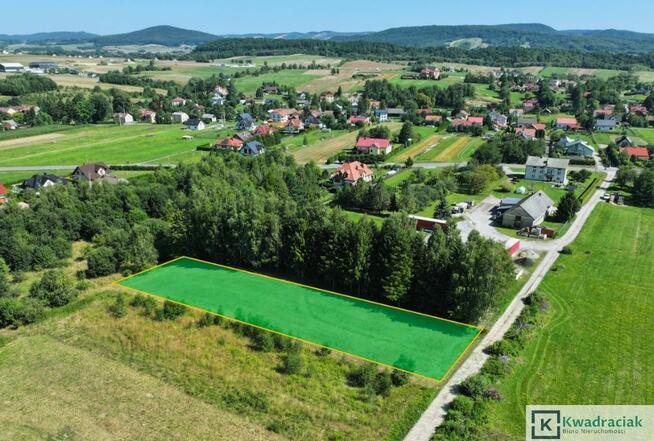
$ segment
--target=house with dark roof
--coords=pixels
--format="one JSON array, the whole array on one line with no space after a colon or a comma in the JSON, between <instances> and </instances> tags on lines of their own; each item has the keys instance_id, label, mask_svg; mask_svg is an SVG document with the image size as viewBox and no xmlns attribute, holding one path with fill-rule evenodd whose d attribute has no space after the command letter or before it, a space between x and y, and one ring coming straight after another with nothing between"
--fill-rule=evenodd
<instances>
[{"instance_id":1,"label":"house with dark roof","mask_svg":"<svg viewBox=\"0 0 654 441\"><path fill-rule=\"evenodd\" d=\"M239 113L236 117L236 130L244 130L251 131L256 127L256 123L253 117L248 113Z\"/></svg>"},{"instance_id":2,"label":"house with dark roof","mask_svg":"<svg viewBox=\"0 0 654 441\"><path fill-rule=\"evenodd\" d=\"M205 127L205 123L201 120L197 118L191 118L185 122L186 128L188 130L197 131L204 130L206 126Z\"/></svg>"},{"instance_id":3,"label":"house with dark roof","mask_svg":"<svg viewBox=\"0 0 654 441\"><path fill-rule=\"evenodd\" d=\"M83 181L90 182L99 181L111 178L114 179L110 174L110 169L106 163L89 163L78 166L71 175L71 178L76 181Z\"/></svg>"},{"instance_id":4,"label":"house with dark roof","mask_svg":"<svg viewBox=\"0 0 654 441\"><path fill-rule=\"evenodd\" d=\"M569 163L569 159L548 158L532 156L528 156L526 164L525 179L548 182L565 183L567 179L567 168Z\"/></svg>"},{"instance_id":5,"label":"house with dark roof","mask_svg":"<svg viewBox=\"0 0 654 441\"><path fill-rule=\"evenodd\" d=\"M564 136L559 141L557 145L561 147L565 150L566 155L570 156L581 157L592 157L595 153L595 149L590 145L586 142L582 140L574 139Z\"/></svg>"},{"instance_id":6,"label":"house with dark roof","mask_svg":"<svg viewBox=\"0 0 654 441\"><path fill-rule=\"evenodd\" d=\"M38 192L42 189L52 187L56 185L62 185L68 182L64 177L54 175L44 174L34 175L30 178L22 182L18 187L22 190L32 189Z\"/></svg>"},{"instance_id":7,"label":"house with dark roof","mask_svg":"<svg viewBox=\"0 0 654 441\"><path fill-rule=\"evenodd\" d=\"M536 226L542 223L548 214L552 213L554 209L554 202L541 190L540 190L524 198L512 207L505 211L502 217L502 226L519 229L523 228Z\"/></svg>"},{"instance_id":8,"label":"house with dark roof","mask_svg":"<svg viewBox=\"0 0 654 441\"><path fill-rule=\"evenodd\" d=\"M635 145L629 137L625 135L619 136L621 137L616 138L614 142L615 142L616 146L621 147L634 147Z\"/></svg>"},{"instance_id":9,"label":"house with dark roof","mask_svg":"<svg viewBox=\"0 0 654 441\"><path fill-rule=\"evenodd\" d=\"M251 141L246 143L240 150L240 154L247 156L256 156L265 153L265 146L261 142L257 141Z\"/></svg>"}]
</instances>

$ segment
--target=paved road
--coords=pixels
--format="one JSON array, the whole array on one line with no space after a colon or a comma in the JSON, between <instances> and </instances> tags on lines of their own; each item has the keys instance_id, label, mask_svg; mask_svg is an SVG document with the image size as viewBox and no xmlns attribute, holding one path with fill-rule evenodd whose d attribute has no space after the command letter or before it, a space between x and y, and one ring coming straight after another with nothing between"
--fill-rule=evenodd
<instances>
[{"instance_id":1,"label":"paved road","mask_svg":"<svg viewBox=\"0 0 654 441\"><path fill-rule=\"evenodd\" d=\"M485 335L469 356L447 381L417 422L404 439L404 441L429 441L437 427L441 424L446 413L446 408L455 397L456 386L469 377L479 372L488 357L483 351L490 345L502 338L520 314L524 306L523 299L536 289L543 279L545 275L557 259L560 248L569 244L576 238L596 205L601 202L601 198L615 174L616 169L607 169L607 179L578 213L573 223L565 234L559 239L547 242L549 249L526 283L505 311Z\"/></svg>"}]
</instances>

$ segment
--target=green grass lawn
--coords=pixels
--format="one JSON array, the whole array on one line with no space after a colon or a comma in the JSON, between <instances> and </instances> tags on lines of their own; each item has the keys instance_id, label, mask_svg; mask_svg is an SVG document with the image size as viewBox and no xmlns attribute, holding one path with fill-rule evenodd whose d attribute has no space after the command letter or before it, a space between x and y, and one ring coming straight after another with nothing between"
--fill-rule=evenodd
<instances>
[{"instance_id":1,"label":"green grass lawn","mask_svg":"<svg viewBox=\"0 0 654 441\"><path fill-rule=\"evenodd\" d=\"M496 385L503 397L502 401L489 402L489 431L495 439L516 439L524 435L524 410L526 404L650 404L654 395L654 384L651 367L654 363L654 344L649 338L654 310L654 243L651 233L654 229L654 210L599 204L572 246L573 255L561 255L538 289L551 307L544 314L544 321L514 364L513 371Z\"/></svg>"},{"instance_id":2,"label":"green grass lawn","mask_svg":"<svg viewBox=\"0 0 654 441\"><path fill-rule=\"evenodd\" d=\"M31 142L26 138L3 144L0 150L0 166L74 165L79 163L101 161L117 164L142 162L159 163L174 163L187 160L198 160L203 154L195 150L196 146L210 144L217 138L230 133L229 129L218 130L208 129L197 132L184 131L180 125L144 125L139 124L130 126L103 125L82 127L59 133L49 134L47 139L40 137ZM192 135L195 139L183 140L182 135Z\"/></svg>"},{"instance_id":3,"label":"green grass lawn","mask_svg":"<svg viewBox=\"0 0 654 441\"><path fill-rule=\"evenodd\" d=\"M360 219L364 218L372 220L378 227L381 227L384 221L384 218L370 214L366 213L355 212L353 211L343 210L347 217L351 220L357 223Z\"/></svg>"},{"instance_id":4,"label":"green grass lawn","mask_svg":"<svg viewBox=\"0 0 654 441\"><path fill-rule=\"evenodd\" d=\"M404 180L408 179L412 175L413 171L410 169L402 169L395 174L385 179L385 184L392 188L398 187Z\"/></svg>"},{"instance_id":5,"label":"green grass lawn","mask_svg":"<svg viewBox=\"0 0 654 441\"><path fill-rule=\"evenodd\" d=\"M123 286L178 302L282 334L440 381L479 332L478 328L402 310L267 277L185 258L183 258L119 282ZM376 329L374 336L364 330Z\"/></svg>"},{"instance_id":6,"label":"green grass lawn","mask_svg":"<svg viewBox=\"0 0 654 441\"><path fill-rule=\"evenodd\" d=\"M633 128L629 130L634 133L638 138L640 138L645 141L645 143L654 145L654 128Z\"/></svg>"},{"instance_id":7,"label":"green grass lawn","mask_svg":"<svg viewBox=\"0 0 654 441\"><path fill-rule=\"evenodd\" d=\"M319 75L309 74L302 70L282 70L284 71L270 73L257 76L249 76L235 79L235 85L239 92L245 93L247 95L254 95L257 88L259 88L263 82L272 82L274 81L282 85L292 87L298 89L312 81L320 77Z\"/></svg>"},{"instance_id":8,"label":"green grass lawn","mask_svg":"<svg viewBox=\"0 0 654 441\"><path fill-rule=\"evenodd\" d=\"M54 125L49 125L36 127L22 128L16 130L12 130L4 131L0 132L0 141L15 139L31 136L43 135L58 132L74 129L76 126L52 124Z\"/></svg>"}]
</instances>

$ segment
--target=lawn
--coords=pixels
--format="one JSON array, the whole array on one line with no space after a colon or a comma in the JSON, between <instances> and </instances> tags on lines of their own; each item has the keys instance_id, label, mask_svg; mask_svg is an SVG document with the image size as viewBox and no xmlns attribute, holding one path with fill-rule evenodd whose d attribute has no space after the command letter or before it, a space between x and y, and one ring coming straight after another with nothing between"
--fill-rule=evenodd
<instances>
[{"instance_id":1,"label":"lawn","mask_svg":"<svg viewBox=\"0 0 654 441\"><path fill-rule=\"evenodd\" d=\"M329 70L321 71L322 75L310 74L303 70L284 70L277 72L269 73L257 76L246 76L234 80L236 88L242 93L253 96L258 88L265 82L276 82L281 85L292 87L298 89L314 80L319 78L325 74L329 74Z\"/></svg>"},{"instance_id":2,"label":"lawn","mask_svg":"<svg viewBox=\"0 0 654 441\"><path fill-rule=\"evenodd\" d=\"M329 292L257 274L185 258L181 258L165 265L120 281L119 285L164 298L281 334L381 364L404 370L433 380L441 380L465 350L474 340L480 332L478 328ZM375 329L374 335L365 330Z\"/></svg>"},{"instance_id":3,"label":"lawn","mask_svg":"<svg viewBox=\"0 0 654 441\"><path fill-rule=\"evenodd\" d=\"M395 74L387 80L391 83L399 85L403 87L415 87L419 89L423 88L432 87L446 88L450 85L460 83L464 80L459 76L455 76L451 75L446 78L438 80L416 79L402 79L401 76L408 73L403 71Z\"/></svg>"},{"instance_id":4,"label":"lawn","mask_svg":"<svg viewBox=\"0 0 654 441\"><path fill-rule=\"evenodd\" d=\"M412 169L402 169L395 174L391 176L386 178L384 182L388 186L392 188L397 187L404 181L412 176Z\"/></svg>"},{"instance_id":5,"label":"lawn","mask_svg":"<svg viewBox=\"0 0 654 441\"><path fill-rule=\"evenodd\" d=\"M526 404L650 404L654 395L654 380L651 369L654 359L654 344L646 336L651 333L651 318L654 312L654 249L651 232L654 228L654 210L600 204L595 210L572 246L573 255L561 255L539 288L549 305L540 328L535 330L534 338L528 342L512 372L496 385L503 397L502 401L489 402L489 425L494 439L524 436L524 410Z\"/></svg>"},{"instance_id":6,"label":"lawn","mask_svg":"<svg viewBox=\"0 0 654 441\"><path fill-rule=\"evenodd\" d=\"M654 129L650 128L633 128L629 130L634 133L638 138L640 138L645 141L645 143L649 144L654 145Z\"/></svg>"},{"instance_id":7,"label":"lawn","mask_svg":"<svg viewBox=\"0 0 654 441\"><path fill-rule=\"evenodd\" d=\"M370 214L344 210L344 212L349 219L357 223L360 219L364 218L372 220L378 227L381 227L384 221L384 218Z\"/></svg>"},{"instance_id":8,"label":"lawn","mask_svg":"<svg viewBox=\"0 0 654 441\"><path fill-rule=\"evenodd\" d=\"M220 131L209 129L191 134L196 138L191 140L183 140L182 136L192 133L183 130L181 126L173 125L138 125L129 126L103 125L87 126L66 131L11 140L0 141L0 166L73 165L86 162L100 161L116 164L147 162L152 163L173 163L185 160L198 160L203 154L195 150L197 146L211 144L216 138L229 133L228 128Z\"/></svg>"}]
</instances>

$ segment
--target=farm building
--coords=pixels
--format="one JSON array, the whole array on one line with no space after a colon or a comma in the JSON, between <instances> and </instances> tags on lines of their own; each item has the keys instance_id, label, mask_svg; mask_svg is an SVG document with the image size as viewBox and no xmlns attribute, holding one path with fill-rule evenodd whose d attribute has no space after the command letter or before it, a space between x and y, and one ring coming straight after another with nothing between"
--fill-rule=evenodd
<instances>
[{"instance_id":1,"label":"farm building","mask_svg":"<svg viewBox=\"0 0 654 441\"><path fill-rule=\"evenodd\" d=\"M209 113L206 113L202 114L201 118L205 123L209 123L216 122L217 120L216 116L213 114Z\"/></svg>"},{"instance_id":2,"label":"farm building","mask_svg":"<svg viewBox=\"0 0 654 441\"><path fill-rule=\"evenodd\" d=\"M4 62L6 63L0 63L0 72L9 73L16 73L24 71L24 67L22 64L18 63L10 63Z\"/></svg>"},{"instance_id":3,"label":"farm building","mask_svg":"<svg viewBox=\"0 0 654 441\"><path fill-rule=\"evenodd\" d=\"M540 190L524 198L514 206L505 212L502 216L502 226L519 229L527 227L532 227L540 224L544 221L546 216L551 213L554 207L554 202L541 190Z\"/></svg>"},{"instance_id":4,"label":"farm building","mask_svg":"<svg viewBox=\"0 0 654 441\"><path fill-rule=\"evenodd\" d=\"M428 230L433 231L436 227L443 228L447 228L447 221L439 219L432 218L414 215L409 215L408 217L415 222L416 229L421 230Z\"/></svg>"},{"instance_id":5,"label":"farm building","mask_svg":"<svg viewBox=\"0 0 654 441\"><path fill-rule=\"evenodd\" d=\"M176 112L172 113L172 122L175 123L184 123L189 119L189 115L184 112Z\"/></svg>"},{"instance_id":6,"label":"farm building","mask_svg":"<svg viewBox=\"0 0 654 441\"><path fill-rule=\"evenodd\" d=\"M134 122L133 116L131 114L123 112L117 112L119 113L114 113L113 118L114 122L117 124L122 125L126 125L133 124Z\"/></svg>"},{"instance_id":7,"label":"farm building","mask_svg":"<svg viewBox=\"0 0 654 441\"><path fill-rule=\"evenodd\" d=\"M355 185L359 180L363 180L365 182L369 182L372 180L373 174L372 170L367 165L357 161L342 164L331 177L333 181L348 185Z\"/></svg>"},{"instance_id":8,"label":"farm building","mask_svg":"<svg viewBox=\"0 0 654 441\"><path fill-rule=\"evenodd\" d=\"M57 71L59 68L58 64L54 63L55 62L42 61L38 61L36 62L32 62L29 64L29 68L35 70L39 70L45 72Z\"/></svg>"},{"instance_id":9,"label":"farm building","mask_svg":"<svg viewBox=\"0 0 654 441\"><path fill-rule=\"evenodd\" d=\"M1 122L1 125L4 130L15 130L18 128L18 124L16 121L12 120L5 120Z\"/></svg>"},{"instance_id":10,"label":"farm building","mask_svg":"<svg viewBox=\"0 0 654 441\"><path fill-rule=\"evenodd\" d=\"M386 139L380 138L375 138L361 137L357 140L356 147L357 153L366 154L376 155L385 154L390 154L392 150L392 146L390 141Z\"/></svg>"},{"instance_id":11,"label":"farm building","mask_svg":"<svg viewBox=\"0 0 654 441\"><path fill-rule=\"evenodd\" d=\"M526 163L525 179L548 182L565 183L567 178L567 168L569 163L569 159L548 158L529 156Z\"/></svg>"}]
</instances>

